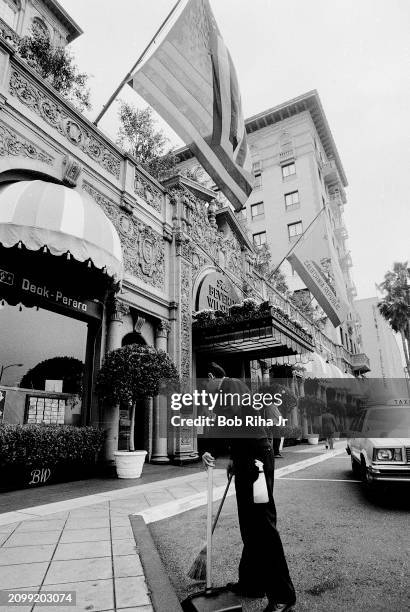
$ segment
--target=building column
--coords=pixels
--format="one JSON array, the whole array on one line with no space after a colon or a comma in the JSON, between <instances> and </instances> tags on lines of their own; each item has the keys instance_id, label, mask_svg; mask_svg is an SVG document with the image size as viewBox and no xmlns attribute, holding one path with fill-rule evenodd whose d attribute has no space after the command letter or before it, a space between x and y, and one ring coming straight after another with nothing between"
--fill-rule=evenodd
<instances>
[{"instance_id":1,"label":"building column","mask_svg":"<svg viewBox=\"0 0 410 612\"><path fill-rule=\"evenodd\" d=\"M108 314L108 324L106 348L107 352L120 348L123 334L122 325L123 327L123 317L129 313L129 307L122 303L115 297L110 306ZM111 462L114 460L114 453L118 448L119 422L119 404L113 405L105 404L103 408L103 418L102 427L106 430L105 453L105 460Z\"/></svg>"},{"instance_id":2,"label":"building column","mask_svg":"<svg viewBox=\"0 0 410 612\"><path fill-rule=\"evenodd\" d=\"M168 441L167 430L168 426L167 409L167 399L164 395L160 395L153 398L153 437L151 463L164 464L169 463L168 450ZM170 325L167 321L161 320L156 329L155 344L155 349L168 352L168 337L170 329Z\"/></svg>"}]
</instances>

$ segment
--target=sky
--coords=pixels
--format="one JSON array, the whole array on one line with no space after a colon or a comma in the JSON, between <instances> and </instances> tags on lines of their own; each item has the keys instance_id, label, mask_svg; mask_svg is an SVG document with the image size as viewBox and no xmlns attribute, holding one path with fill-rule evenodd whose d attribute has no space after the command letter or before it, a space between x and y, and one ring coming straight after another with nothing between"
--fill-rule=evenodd
<instances>
[{"instance_id":1,"label":"sky","mask_svg":"<svg viewBox=\"0 0 410 612\"><path fill-rule=\"evenodd\" d=\"M313 89L318 91L349 182L345 216L353 262L352 274L358 289L358 299L376 295L375 283L380 283L393 262L410 260L409 236L410 220L409 182L410 162L410 4L409 0L293 0L287 3L276 0L210 0L217 22L237 69L245 118ZM93 119L139 56L174 4L174 0L74 0L59 0L85 33L70 45L80 69L92 75L90 81L93 109L89 116ZM116 140L118 103L114 103L99 127ZM147 105L129 86L125 86L119 97L141 108ZM179 146L181 142L170 129L165 129L173 144Z\"/></svg>"}]
</instances>

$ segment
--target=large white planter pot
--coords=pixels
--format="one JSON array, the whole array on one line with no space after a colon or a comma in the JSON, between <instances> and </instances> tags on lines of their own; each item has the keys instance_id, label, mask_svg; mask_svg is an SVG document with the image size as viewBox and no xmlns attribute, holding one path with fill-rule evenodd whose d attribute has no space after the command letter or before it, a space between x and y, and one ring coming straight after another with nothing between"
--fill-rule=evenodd
<instances>
[{"instance_id":1,"label":"large white planter pot","mask_svg":"<svg viewBox=\"0 0 410 612\"><path fill-rule=\"evenodd\" d=\"M130 452L128 451L115 451L114 454L116 469L118 478L124 478L135 479L140 477L141 475L147 451L143 450Z\"/></svg>"},{"instance_id":2,"label":"large white planter pot","mask_svg":"<svg viewBox=\"0 0 410 612\"><path fill-rule=\"evenodd\" d=\"M307 440L308 438L308 444L314 445L318 445L319 439L319 435L308 435Z\"/></svg>"}]
</instances>

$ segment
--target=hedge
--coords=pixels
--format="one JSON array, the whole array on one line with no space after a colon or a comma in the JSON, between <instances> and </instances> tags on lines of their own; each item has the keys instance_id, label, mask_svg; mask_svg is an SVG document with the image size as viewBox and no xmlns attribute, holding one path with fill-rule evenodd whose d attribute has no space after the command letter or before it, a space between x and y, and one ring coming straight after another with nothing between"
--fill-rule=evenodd
<instances>
[{"instance_id":1,"label":"hedge","mask_svg":"<svg viewBox=\"0 0 410 612\"><path fill-rule=\"evenodd\" d=\"M0 466L21 467L32 467L45 466L52 468L58 465L75 463L90 464L95 463L96 457L102 447L104 440L104 432L91 426L79 427L68 425L59 425L31 424L21 425L1 424L0 429Z\"/></svg>"}]
</instances>

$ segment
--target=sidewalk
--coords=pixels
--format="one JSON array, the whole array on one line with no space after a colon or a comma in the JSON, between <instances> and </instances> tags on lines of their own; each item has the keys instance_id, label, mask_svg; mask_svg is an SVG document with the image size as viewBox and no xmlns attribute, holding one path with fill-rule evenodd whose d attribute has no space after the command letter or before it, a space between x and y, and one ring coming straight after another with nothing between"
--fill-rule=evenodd
<instances>
[{"instance_id":1,"label":"sidewalk","mask_svg":"<svg viewBox=\"0 0 410 612\"><path fill-rule=\"evenodd\" d=\"M27 507L21 510L0 514L0 589L22 589L39 592L52 591L77 591L77 606L58 606L59 610L70 612L78 610L117 612L153 612L150 595L130 524L129 514L141 514L147 523L165 518L204 504L206 500L206 472L189 470L187 475L150 482L53 503ZM301 447L285 448L283 464L277 461L276 478L343 452L344 442L338 442L335 451L325 451L319 446L314 453L308 447L304 456ZM226 475L224 469L216 469L214 476L214 500L221 498L226 482ZM52 612L56 606L18 606L22 612ZM16 611L16 606L1 606L1 612ZM233 486L228 494L235 494ZM47 487L41 490L47 495Z\"/></svg>"}]
</instances>

